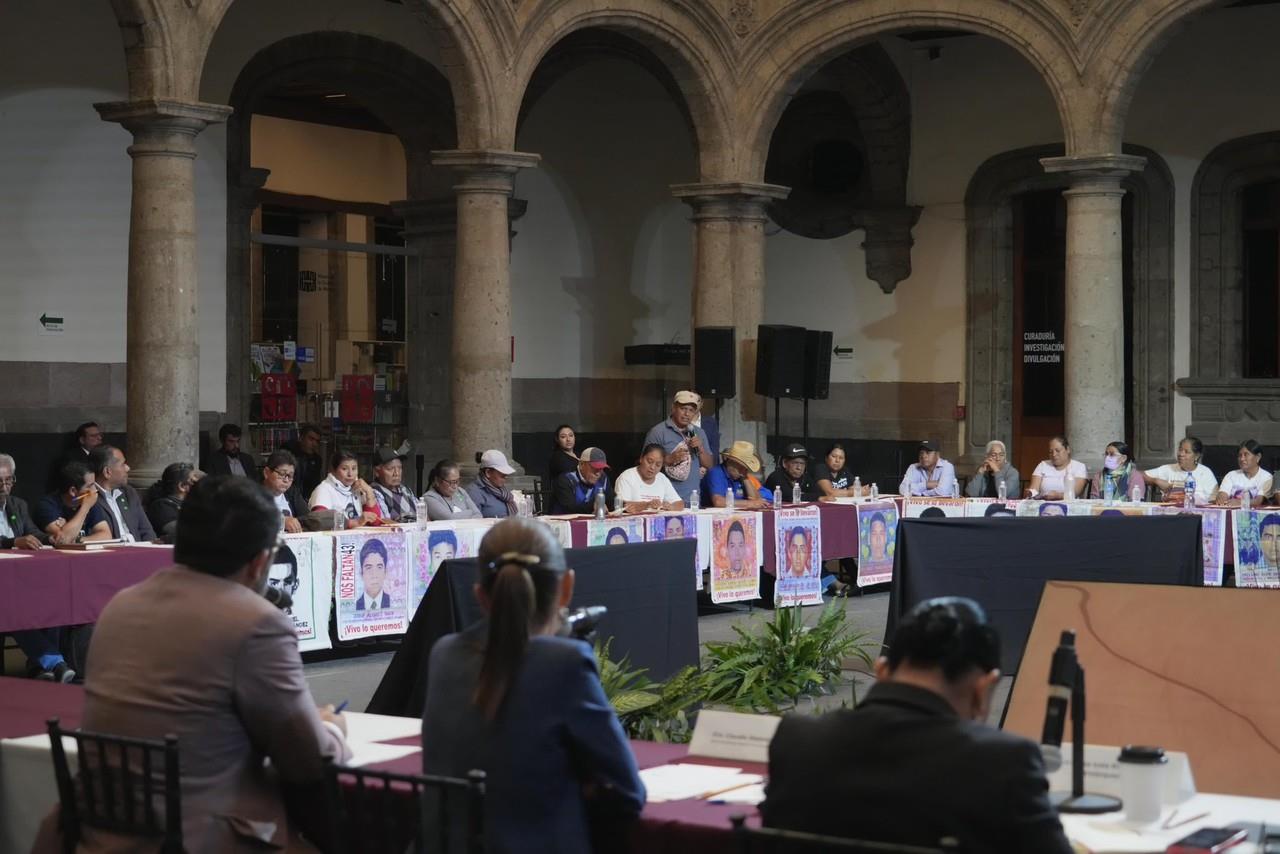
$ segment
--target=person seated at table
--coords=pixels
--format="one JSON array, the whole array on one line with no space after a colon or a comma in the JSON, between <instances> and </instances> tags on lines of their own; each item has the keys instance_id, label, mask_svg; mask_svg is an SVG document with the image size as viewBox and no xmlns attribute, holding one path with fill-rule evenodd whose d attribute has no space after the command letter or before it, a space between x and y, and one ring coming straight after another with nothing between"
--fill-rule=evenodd
<instances>
[{"instance_id":1,"label":"person seated at table","mask_svg":"<svg viewBox=\"0 0 1280 854\"><path fill-rule=\"evenodd\" d=\"M933 442L926 440L918 444L918 462L909 465L899 486L899 493L905 496L931 496L950 497L959 496L958 487L953 464L941 458L938 448Z\"/></svg>"},{"instance_id":2,"label":"person seated at table","mask_svg":"<svg viewBox=\"0 0 1280 854\"><path fill-rule=\"evenodd\" d=\"M1225 475L1213 498L1213 504L1239 506L1247 500L1250 506L1260 505L1273 491L1273 483L1272 474L1260 466L1264 449L1262 445L1250 438L1239 445L1237 456L1239 468Z\"/></svg>"},{"instance_id":3,"label":"person seated at table","mask_svg":"<svg viewBox=\"0 0 1280 854\"><path fill-rule=\"evenodd\" d=\"M389 447L380 447L374 453L374 469L375 481L372 488L382 519L397 522L407 522L416 520L416 497L412 491L403 485L403 457Z\"/></svg>"},{"instance_id":4,"label":"person seated at table","mask_svg":"<svg viewBox=\"0 0 1280 854\"><path fill-rule=\"evenodd\" d=\"M616 496L624 501L626 513L634 513L684 509L684 503L663 471L666 455L662 445L658 443L651 443L645 446L635 466L626 470L618 477L615 488Z\"/></svg>"},{"instance_id":5,"label":"person seated at table","mask_svg":"<svg viewBox=\"0 0 1280 854\"><path fill-rule=\"evenodd\" d=\"M1088 474L1084 463L1072 459L1070 445L1064 436L1058 435L1051 438L1049 445L1049 459L1040 462L1034 471L1028 489L1028 497L1051 501L1076 498L1083 494ZM1067 478L1071 478L1071 486L1068 491Z\"/></svg>"},{"instance_id":6,"label":"person seated at table","mask_svg":"<svg viewBox=\"0 0 1280 854\"><path fill-rule=\"evenodd\" d=\"M799 484L801 501L809 502L817 500L822 494L813 476L808 470L808 453L804 446L798 443L790 443L782 452L778 466L764 482L764 486L775 494L780 493L783 502L792 503L795 485Z\"/></svg>"},{"instance_id":7,"label":"person seated at table","mask_svg":"<svg viewBox=\"0 0 1280 854\"><path fill-rule=\"evenodd\" d=\"M760 470L761 464L752 443L740 440L734 442L730 448L721 452L721 462L708 470L704 483L704 506L721 508L727 506L726 495L732 489L735 509L757 510L772 507L773 492L764 487L752 473Z\"/></svg>"},{"instance_id":8,"label":"person seated at table","mask_svg":"<svg viewBox=\"0 0 1280 854\"><path fill-rule=\"evenodd\" d=\"M228 423L221 426L218 433L219 447L209 454L207 465L210 474L244 476L255 482L259 479L252 455L241 451L242 430L239 425Z\"/></svg>"},{"instance_id":9,"label":"person seated at table","mask_svg":"<svg viewBox=\"0 0 1280 854\"><path fill-rule=\"evenodd\" d=\"M1038 744L986 725L993 691L999 681L1000 643L980 606L968 599L950 597L919 602L898 625L885 656L875 663L876 682L854 709L841 709L819 716L785 715L770 744L766 797L758 809L766 826L830 835L921 846L936 846L945 837L957 839L960 850L1017 854L1068 854L1072 851L1048 797L1048 786Z\"/></svg>"},{"instance_id":10,"label":"person seated at table","mask_svg":"<svg viewBox=\"0 0 1280 854\"><path fill-rule=\"evenodd\" d=\"M279 542L279 513L262 486L241 477L213 476L201 479L190 491L179 514L174 553L175 564L116 594L100 614L90 647L91 671L86 682L82 726L85 730L155 740L176 734L180 749L183 844L186 851L307 850L284 806L284 791L294 787L317 795L325 761L346 762L345 719L330 708L317 709L305 679L293 620L263 597ZM78 851L123 850L129 841L109 832L85 829Z\"/></svg>"},{"instance_id":11,"label":"person seated at table","mask_svg":"<svg viewBox=\"0 0 1280 854\"><path fill-rule=\"evenodd\" d=\"M567 424L561 424L556 429L553 448L548 465L548 483L554 484L561 475L574 471L579 463L579 458L575 451L576 435L572 427Z\"/></svg>"},{"instance_id":12,"label":"person seated at table","mask_svg":"<svg viewBox=\"0 0 1280 854\"><path fill-rule=\"evenodd\" d=\"M299 427L297 438L284 444L283 449L289 451L295 457L295 483L303 496L309 496L325 477L325 465L320 453L322 434L319 428L310 424L304 424Z\"/></svg>"},{"instance_id":13,"label":"person seated at table","mask_svg":"<svg viewBox=\"0 0 1280 854\"><path fill-rule=\"evenodd\" d=\"M204 474L189 463L177 462L167 466L163 471L160 479L149 488L144 498L144 503L147 516L153 528L165 542L172 542L177 518L182 503L191 486Z\"/></svg>"},{"instance_id":14,"label":"person seated at table","mask_svg":"<svg viewBox=\"0 0 1280 854\"><path fill-rule=\"evenodd\" d=\"M590 645L578 640L556 636L573 593L574 573L565 563L565 552L548 527L533 519L512 518L499 523L484 536L479 547L476 596L488 619L439 640L431 651L423 727L423 772L459 777L476 768L487 773L484 818L485 850L499 854L587 854L592 851L591 816L633 819L644 806L645 793L628 740L602 688ZM625 850L628 828L616 826L614 839L598 839L604 850Z\"/></svg>"},{"instance_id":15,"label":"person seated at table","mask_svg":"<svg viewBox=\"0 0 1280 854\"><path fill-rule=\"evenodd\" d=\"M870 485L863 485L860 494L855 494L853 487L854 477L846 466L847 457L843 444L833 443L822 460L813 467L813 477L822 498L862 497L870 494Z\"/></svg>"},{"instance_id":16,"label":"person seated at table","mask_svg":"<svg viewBox=\"0 0 1280 854\"><path fill-rule=\"evenodd\" d=\"M1199 504L1211 503L1218 486L1217 478L1209 468L1201 463L1204 447L1202 441L1195 437L1186 437L1179 442L1177 450L1176 463L1164 465L1144 471L1146 482L1155 486L1162 491L1162 499L1168 500L1181 498L1188 475L1192 476L1195 482L1195 501Z\"/></svg>"},{"instance_id":17,"label":"person seated at table","mask_svg":"<svg viewBox=\"0 0 1280 854\"><path fill-rule=\"evenodd\" d=\"M301 519L309 514L310 510L298 487L296 480L296 460L292 453L283 449L278 449L269 455L262 469L262 483L267 490L280 513L285 533L299 533L303 531Z\"/></svg>"},{"instance_id":18,"label":"person seated at table","mask_svg":"<svg viewBox=\"0 0 1280 854\"><path fill-rule=\"evenodd\" d=\"M505 454L498 449L490 449L481 454L478 461L480 467L476 479L465 488L484 518L504 518L517 515L515 497L506 485L507 478L516 471L509 463Z\"/></svg>"},{"instance_id":19,"label":"person seated at table","mask_svg":"<svg viewBox=\"0 0 1280 854\"><path fill-rule=\"evenodd\" d=\"M373 491L363 479L359 477L357 456L352 452L340 449L332 454L330 473L311 494L308 504L311 511L331 511L341 514L345 519L345 528L350 529L379 524L380 520L379 510Z\"/></svg>"},{"instance_id":20,"label":"person seated at table","mask_svg":"<svg viewBox=\"0 0 1280 854\"><path fill-rule=\"evenodd\" d=\"M1015 500L1021 496L1020 473L1008 462L1006 445L1000 440L991 440L986 445L984 461L978 467L974 475L966 485L965 494L970 497L999 498L999 484L1004 483L1006 497L1010 500Z\"/></svg>"},{"instance_id":21,"label":"person seated at table","mask_svg":"<svg viewBox=\"0 0 1280 854\"><path fill-rule=\"evenodd\" d=\"M156 539L156 534L146 514L141 497L135 488L128 483L130 468L122 451L109 445L102 444L89 455L89 467L93 471L97 488L103 495L102 504L111 527L113 537L129 542L150 542Z\"/></svg>"},{"instance_id":22,"label":"person seated at table","mask_svg":"<svg viewBox=\"0 0 1280 854\"><path fill-rule=\"evenodd\" d=\"M99 504L102 495L96 487L92 472L84 463L73 462L66 465L60 470L55 492L42 498L34 507L33 519L54 545L68 545L80 542L110 540L113 536L106 512Z\"/></svg>"},{"instance_id":23,"label":"person seated at table","mask_svg":"<svg viewBox=\"0 0 1280 854\"><path fill-rule=\"evenodd\" d=\"M428 475L429 488L423 497L426 504L429 521L438 521L481 518L483 514L471 497L467 490L460 488L461 478L458 464L450 460L439 460Z\"/></svg>"},{"instance_id":24,"label":"person seated at table","mask_svg":"<svg viewBox=\"0 0 1280 854\"><path fill-rule=\"evenodd\" d=\"M603 495L607 511L611 509L614 497L612 484L607 472L609 468L605 454L600 448L586 448L579 456L579 462L575 470L562 475L554 482L551 509L551 514L590 514L594 512L596 495Z\"/></svg>"},{"instance_id":25,"label":"person seated at table","mask_svg":"<svg viewBox=\"0 0 1280 854\"><path fill-rule=\"evenodd\" d=\"M1102 468L1093 478L1093 498L1104 498L1106 484L1110 482L1115 500L1126 500L1131 499L1135 491L1141 496L1140 500L1145 500L1146 486L1144 475L1131 453L1129 446L1122 439L1109 443L1106 447Z\"/></svg>"},{"instance_id":26,"label":"person seated at table","mask_svg":"<svg viewBox=\"0 0 1280 854\"><path fill-rule=\"evenodd\" d=\"M11 494L16 483L16 462L11 455L0 453L0 548L14 548L22 550L38 550L48 539L47 535L36 525L24 500Z\"/></svg>"}]
</instances>

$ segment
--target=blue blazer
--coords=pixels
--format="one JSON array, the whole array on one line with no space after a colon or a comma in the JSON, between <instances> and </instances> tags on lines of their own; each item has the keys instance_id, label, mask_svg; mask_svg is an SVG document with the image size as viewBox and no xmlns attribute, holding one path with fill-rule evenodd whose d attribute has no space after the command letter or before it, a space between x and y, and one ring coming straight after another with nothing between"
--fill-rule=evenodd
<instances>
[{"instance_id":1,"label":"blue blazer","mask_svg":"<svg viewBox=\"0 0 1280 854\"><path fill-rule=\"evenodd\" d=\"M472 702L488 631L487 620L437 642L430 655L430 675L423 724L424 772L462 777L473 768L487 773L485 808L486 851L496 854L592 854L587 804L582 787L589 782L605 791L613 811L638 815L645 802L645 793L628 740L601 686L592 651L583 641L541 635L530 640L522 667L512 683L496 720L489 722Z\"/></svg>"}]
</instances>

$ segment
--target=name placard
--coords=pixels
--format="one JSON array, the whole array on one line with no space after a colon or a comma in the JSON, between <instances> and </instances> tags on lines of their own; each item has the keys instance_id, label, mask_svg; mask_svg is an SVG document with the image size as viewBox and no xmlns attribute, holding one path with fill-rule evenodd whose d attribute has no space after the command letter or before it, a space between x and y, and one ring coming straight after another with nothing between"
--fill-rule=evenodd
<instances>
[{"instance_id":1,"label":"name placard","mask_svg":"<svg viewBox=\"0 0 1280 854\"><path fill-rule=\"evenodd\" d=\"M1122 797L1120 777L1121 771L1118 758L1122 748L1102 745L1086 745L1084 751L1085 770L1084 787L1086 792ZM1166 751L1167 762L1162 801L1167 805L1179 804L1196 794L1195 786L1188 755L1177 751ZM1064 743L1062 753L1063 762L1058 771L1048 775L1050 791L1071 791L1073 759L1069 744Z\"/></svg>"},{"instance_id":2,"label":"name placard","mask_svg":"<svg viewBox=\"0 0 1280 854\"><path fill-rule=\"evenodd\" d=\"M767 763L769 745L781 719L777 716L746 714L713 710L703 710L699 712L690 744L689 755L732 760Z\"/></svg>"}]
</instances>

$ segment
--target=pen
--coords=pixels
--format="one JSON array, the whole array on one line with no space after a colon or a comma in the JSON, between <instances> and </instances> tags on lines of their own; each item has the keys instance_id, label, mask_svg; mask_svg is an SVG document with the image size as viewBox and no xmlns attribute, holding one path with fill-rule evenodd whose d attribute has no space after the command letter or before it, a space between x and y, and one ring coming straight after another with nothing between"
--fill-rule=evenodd
<instances>
[{"instance_id":1,"label":"pen","mask_svg":"<svg viewBox=\"0 0 1280 854\"><path fill-rule=\"evenodd\" d=\"M349 704L349 700L344 700L335 708L334 714L338 714L342 713Z\"/></svg>"}]
</instances>

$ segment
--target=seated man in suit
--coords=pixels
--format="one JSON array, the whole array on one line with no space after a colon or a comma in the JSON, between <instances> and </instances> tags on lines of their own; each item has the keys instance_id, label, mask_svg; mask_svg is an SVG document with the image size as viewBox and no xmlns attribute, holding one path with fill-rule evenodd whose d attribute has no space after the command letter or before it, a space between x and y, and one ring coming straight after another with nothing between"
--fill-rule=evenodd
<instances>
[{"instance_id":1,"label":"seated man in suit","mask_svg":"<svg viewBox=\"0 0 1280 854\"><path fill-rule=\"evenodd\" d=\"M251 454L241 452L242 429L237 425L228 423L221 426L218 432L220 447L209 455L207 466L209 474L244 476L255 482L258 478L256 468Z\"/></svg>"},{"instance_id":2,"label":"seated man in suit","mask_svg":"<svg viewBox=\"0 0 1280 854\"><path fill-rule=\"evenodd\" d=\"M263 597L279 539L279 513L263 487L244 478L224 476L203 478L189 492L179 514L174 555L176 564L115 595L100 615L91 644L82 725L85 730L156 740L175 733L181 754L183 839L185 851L304 850L284 806L284 791L320 783L325 759L348 760L343 716L316 707L306 683L293 622ZM124 850L125 840L94 830L81 839L79 851ZM48 820L34 851L47 851L55 833Z\"/></svg>"},{"instance_id":3,"label":"seated man in suit","mask_svg":"<svg viewBox=\"0 0 1280 854\"><path fill-rule=\"evenodd\" d=\"M922 601L901 621L889 645L889 655L876 661L877 682L856 708L814 717L794 714L783 719L770 745L769 780L760 810L765 826L921 846L936 846L944 837L958 840L961 850L1015 854L1070 854L1071 849L1049 800L1042 758L1037 744L985 725L992 690L999 679L999 639L976 602L958 597Z\"/></svg>"},{"instance_id":4,"label":"seated man in suit","mask_svg":"<svg viewBox=\"0 0 1280 854\"><path fill-rule=\"evenodd\" d=\"M13 457L7 454L0 453L0 548L13 548L27 550L38 550L48 537L35 525L25 501L11 494L16 482L16 463Z\"/></svg>"},{"instance_id":5,"label":"seated man in suit","mask_svg":"<svg viewBox=\"0 0 1280 854\"><path fill-rule=\"evenodd\" d=\"M129 542L147 542L156 540L157 536L146 514L141 497L135 488L127 483L130 469L122 452L113 446L103 444L89 455L89 466L94 475L113 537Z\"/></svg>"}]
</instances>

